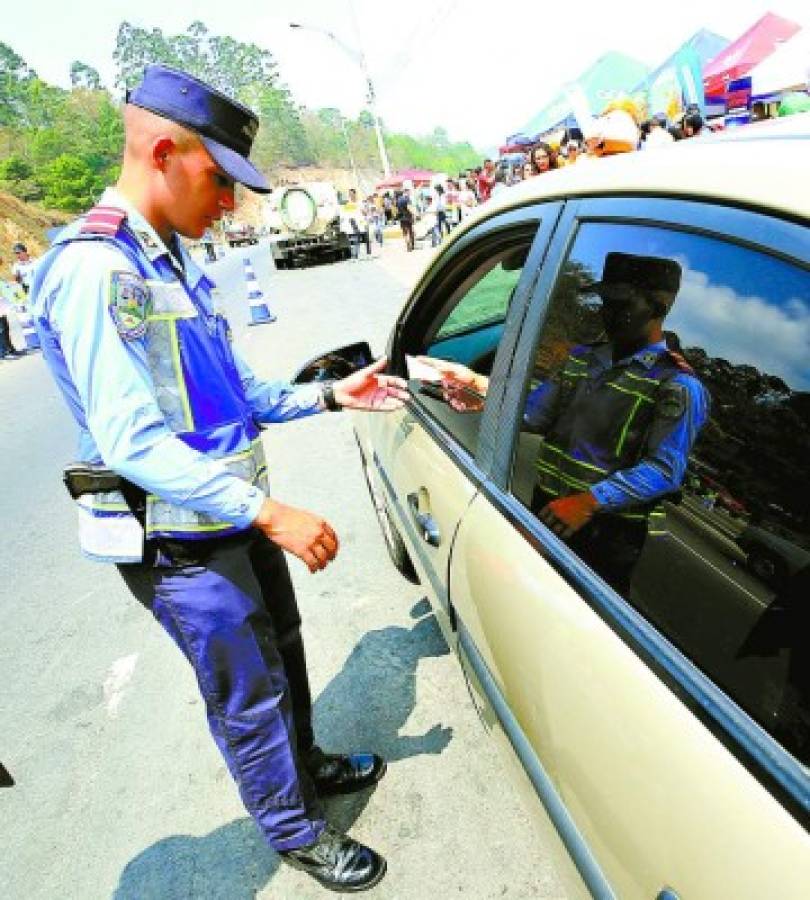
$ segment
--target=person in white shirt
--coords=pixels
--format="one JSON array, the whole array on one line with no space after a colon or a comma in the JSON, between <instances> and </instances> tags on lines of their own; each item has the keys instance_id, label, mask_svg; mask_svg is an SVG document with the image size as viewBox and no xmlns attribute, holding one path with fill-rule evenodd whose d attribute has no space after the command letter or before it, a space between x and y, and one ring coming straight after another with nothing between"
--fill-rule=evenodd
<instances>
[{"instance_id":1,"label":"person in white shirt","mask_svg":"<svg viewBox=\"0 0 810 900\"><path fill-rule=\"evenodd\" d=\"M16 260L12 267L12 274L16 282L21 285L26 294L28 293L36 260L31 257L24 243L16 243L13 248Z\"/></svg>"}]
</instances>

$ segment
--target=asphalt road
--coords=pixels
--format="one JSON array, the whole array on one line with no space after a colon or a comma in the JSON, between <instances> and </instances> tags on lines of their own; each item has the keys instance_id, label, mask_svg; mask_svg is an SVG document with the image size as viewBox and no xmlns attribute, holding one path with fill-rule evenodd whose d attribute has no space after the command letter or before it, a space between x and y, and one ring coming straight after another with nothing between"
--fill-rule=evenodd
<instances>
[{"instance_id":1,"label":"asphalt road","mask_svg":"<svg viewBox=\"0 0 810 900\"><path fill-rule=\"evenodd\" d=\"M307 898L330 896L306 876L281 864L247 816L210 737L191 671L159 626L125 593L114 569L81 560L76 546L74 512L60 482L60 466L73 457L74 429L38 354L0 365L0 523L0 608L4 617L0 647L0 759L16 781L14 787L0 788L0 896L9 900L96 900ZM508 775L508 766L477 720L456 660L450 655L420 590L402 580L390 565L367 499L348 416L325 415L269 429L264 435L274 496L323 513L342 537L341 554L328 571L312 576L294 559L292 567L304 618L319 743L332 750L372 748L390 759L389 773L373 793L329 802L328 817L382 852L389 860L388 876L369 896L402 900L457 896L474 899L564 897L542 841ZM309 356L364 337L381 353L391 322L427 253L406 254L395 244L381 258L276 274L265 247L232 252L212 267L235 327L236 340L260 375L286 378ZM249 255L278 323L248 329L242 259Z\"/></svg>"}]
</instances>

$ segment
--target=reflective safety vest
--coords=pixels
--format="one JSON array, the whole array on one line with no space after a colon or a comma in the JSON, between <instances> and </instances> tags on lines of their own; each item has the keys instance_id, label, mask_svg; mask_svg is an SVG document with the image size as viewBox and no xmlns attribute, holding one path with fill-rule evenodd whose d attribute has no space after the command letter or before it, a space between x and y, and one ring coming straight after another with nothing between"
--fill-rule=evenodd
<instances>
[{"instance_id":1,"label":"reflective safety vest","mask_svg":"<svg viewBox=\"0 0 810 900\"><path fill-rule=\"evenodd\" d=\"M559 376L559 393L556 404L557 414L542 441L536 462L536 486L550 501L559 497L586 491L616 471L634 466L642 459L654 414L657 394L663 384L685 368L686 364L679 365L667 350L657 354L648 368L637 361L605 372L597 385L590 380L589 347L578 347L571 352ZM651 535L662 528L665 513L660 500L610 512L627 520L648 520Z\"/></svg>"},{"instance_id":2,"label":"reflective safety vest","mask_svg":"<svg viewBox=\"0 0 810 900\"><path fill-rule=\"evenodd\" d=\"M268 493L267 469L258 427L253 418L231 350L229 325L220 313L206 311L178 276L168 281L144 253L134 234L128 229L124 210L99 206L60 234L48 255L54 259L59 247L78 240L101 240L121 250L143 278L151 295L143 338L156 401L164 417L166 426L191 448L223 464L233 474ZM122 546L132 547L133 529L146 538L202 539L233 534L243 529L238 526L169 502L153 494L146 493L144 528L140 527L120 491L84 495L78 499L80 543L85 554L95 559L123 561ZM202 289L210 295L214 285L203 276Z\"/></svg>"}]
</instances>

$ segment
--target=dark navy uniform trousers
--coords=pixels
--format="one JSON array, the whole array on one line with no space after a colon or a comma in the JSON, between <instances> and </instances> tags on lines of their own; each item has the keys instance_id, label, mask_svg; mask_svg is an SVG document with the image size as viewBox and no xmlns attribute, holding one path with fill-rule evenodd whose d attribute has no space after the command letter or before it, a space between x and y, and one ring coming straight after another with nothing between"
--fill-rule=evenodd
<instances>
[{"instance_id":1,"label":"dark navy uniform trousers","mask_svg":"<svg viewBox=\"0 0 810 900\"><path fill-rule=\"evenodd\" d=\"M194 541L159 541L148 545L143 564L118 566L132 594L153 613L193 666L206 707L210 730L237 784L244 803L271 845L278 850L297 848L315 841L325 824L315 791L300 759L313 745L310 691L296 599L283 551L258 532L250 531L229 538Z\"/></svg>"}]
</instances>

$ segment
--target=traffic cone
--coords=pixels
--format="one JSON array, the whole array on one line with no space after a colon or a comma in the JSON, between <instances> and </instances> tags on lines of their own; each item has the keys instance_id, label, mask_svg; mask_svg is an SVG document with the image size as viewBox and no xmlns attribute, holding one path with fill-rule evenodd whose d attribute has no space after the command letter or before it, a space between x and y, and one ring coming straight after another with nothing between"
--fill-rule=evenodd
<instances>
[{"instance_id":1,"label":"traffic cone","mask_svg":"<svg viewBox=\"0 0 810 900\"><path fill-rule=\"evenodd\" d=\"M24 337L26 352L42 348L41 347L39 336L34 325L33 319L26 306L19 306L17 309L17 317Z\"/></svg>"},{"instance_id":2,"label":"traffic cone","mask_svg":"<svg viewBox=\"0 0 810 900\"><path fill-rule=\"evenodd\" d=\"M276 321L276 316L271 313L264 299L263 293L259 285L256 275L249 257L244 257L244 274L246 282L248 300L250 307L250 326L271 323Z\"/></svg>"}]
</instances>

